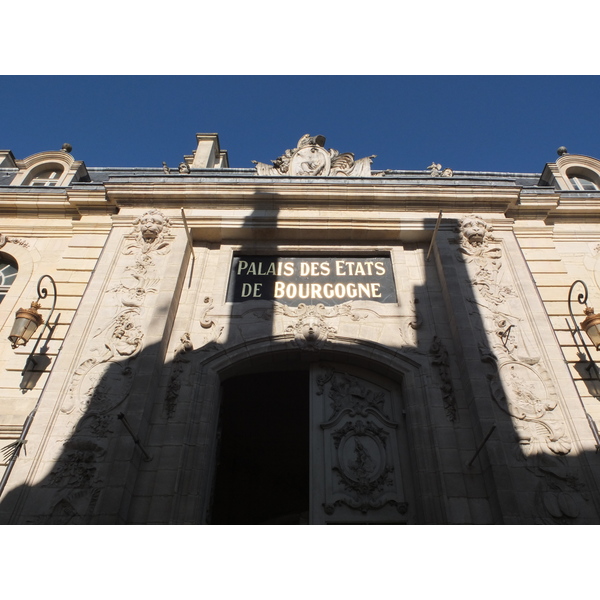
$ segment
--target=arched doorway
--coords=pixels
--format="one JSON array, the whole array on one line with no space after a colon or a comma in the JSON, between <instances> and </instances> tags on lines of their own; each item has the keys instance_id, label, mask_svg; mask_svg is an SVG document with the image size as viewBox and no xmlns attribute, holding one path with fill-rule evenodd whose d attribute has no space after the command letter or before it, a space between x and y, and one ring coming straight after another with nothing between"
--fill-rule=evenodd
<instances>
[{"instance_id":1,"label":"arched doorway","mask_svg":"<svg viewBox=\"0 0 600 600\"><path fill-rule=\"evenodd\" d=\"M231 378L223 382L219 429L219 444L211 524L299 524L307 521L309 504L309 370L288 371L252 373Z\"/></svg>"},{"instance_id":2,"label":"arched doorway","mask_svg":"<svg viewBox=\"0 0 600 600\"><path fill-rule=\"evenodd\" d=\"M214 524L327 524L415 523L416 510L413 490L410 451L402 416L403 409L399 383L367 369L337 362L314 361L295 371L261 371L231 377L223 382L219 432L219 446L210 522Z\"/></svg>"}]
</instances>

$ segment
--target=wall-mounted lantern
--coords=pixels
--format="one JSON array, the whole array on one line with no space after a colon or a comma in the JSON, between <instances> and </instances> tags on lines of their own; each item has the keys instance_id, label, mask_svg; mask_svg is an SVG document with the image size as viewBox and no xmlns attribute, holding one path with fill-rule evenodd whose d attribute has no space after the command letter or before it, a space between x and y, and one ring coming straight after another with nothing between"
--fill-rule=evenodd
<instances>
[{"instance_id":1,"label":"wall-mounted lantern","mask_svg":"<svg viewBox=\"0 0 600 600\"><path fill-rule=\"evenodd\" d=\"M597 364L593 359L584 338L582 334L582 330L586 333L596 350L600 350L600 314L595 314L593 307L587 306L588 293L588 289L585 283L580 280L575 280L571 286L569 291L568 302L571 319L573 324L573 329L568 323L572 336L579 347L576 337L576 333L584 348L589 362L590 363L586 369L590 375L590 379L584 379L585 382L592 395L597 398L600 398L600 390L596 389L597 385L600 380L600 371ZM578 284L585 290L577 295L577 303L585 305L584 313L586 317L579 325L576 320L572 309L572 298L573 290ZM596 453L600 452L600 433L593 418L588 414L583 401L580 399L596 444ZM594 380L590 371L593 366L596 377Z\"/></svg>"},{"instance_id":2,"label":"wall-mounted lantern","mask_svg":"<svg viewBox=\"0 0 600 600\"><path fill-rule=\"evenodd\" d=\"M573 282L569 291L568 302L570 314L575 329L571 331L574 336L575 332L579 333L579 337L586 351L589 361L595 365L595 363L581 334L581 330L585 331L596 350L600 350L600 314L594 314L594 308L587 305L588 293L588 289L585 283L581 280L577 280ZM584 314L587 317L578 325L573 312L572 305L572 298L573 290L578 285L582 286L584 291L578 294L577 299L578 303L585 305Z\"/></svg>"},{"instance_id":3,"label":"wall-mounted lantern","mask_svg":"<svg viewBox=\"0 0 600 600\"><path fill-rule=\"evenodd\" d=\"M600 350L600 314L595 314L593 307L586 307L583 312L586 316L584 321L580 323L580 326L583 330L586 333L597 350Z\"/></svg>"},{"instance_id":4,"label":"wall-mounted lantern","mask_svg":"<svg viewBox=\"0 0 600 600\"><path fill-rule=\"evenodd\" d=\"M38 297L37 301L31 303L31 307L27 309L21 308L16 312L15 319L11 332L8 338L12 345L13 349L26 345L40 325L44 324L44 327L40 333L35 345L28 358L24 371L27 367L28 362L31 360L35 364L33 356L54 311L57 297L56 285L52 277L48 275L43 275L38 281L37 287ZM53 293L53 297L52 306L46 322L38 311L41 307L40 300L47 297L48 291L45 287L41 287L41 284L44 279L48 279L52 285Z\"/></svg>"},{"instance_id":5,"label":"wall-mounted lantern","mask_svg":"<svg viewBox=\"0 0 600 600\"><path fill-rule=\"evenodd\" d=\"M56 285L52 277L44 274L38 281L37 287L38 297L37 301L31 303L31 309L19 309L16 314L15 321L8 339L9 339L14 349L21 346L25 346L40 325L44 324L44 328L40 333L34 347L29 355L22 373L24 377L29 361L36 365L33 356L53 314L57 297ZM28 416L25 422L20 436L18 440L1 449L2 454L7 461L7 465L0 481L0 497L3 492L21 449L25 444L28 433L42 398L41 394L33 409ZM49 279L53 290L53 300L51 309L45 324L43 317L37 312L41 307L39 300L46 298L49 290L40 286L45 278Z\"/></svg>"},{"instance_id":6,"label":"wall-mounted lantern","mask_svg":"<svg viewBox=\"0 0 600 600\"><path fill-rule=\"evenodd\" d=\"M29 340L38 327L44 323L43 317L39 314L38 310L42 306L37 302L32 302L29 309L21 308L17 311L15 321L8 339L11 341L13 349L26 345Z\"/></svg>"}]
</instances>

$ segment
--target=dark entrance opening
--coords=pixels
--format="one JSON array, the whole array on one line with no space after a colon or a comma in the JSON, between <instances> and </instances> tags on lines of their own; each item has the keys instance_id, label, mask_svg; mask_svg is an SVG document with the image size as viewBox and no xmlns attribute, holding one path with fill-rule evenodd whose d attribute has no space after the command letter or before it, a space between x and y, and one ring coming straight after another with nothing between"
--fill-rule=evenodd
<instances>
[{"instance_id":1,"label":"dark entrance opening","mask_svg":"<svg viewBox=\"0 0 600 600\"><path fill-rule=\"evenodd\" d=\"M223 383L220 419L220 443L211 520L211 524L298 524L307 522L309 500L309 371L285 371L249 374L228 379Z\"/></svg>"}]
</instances>

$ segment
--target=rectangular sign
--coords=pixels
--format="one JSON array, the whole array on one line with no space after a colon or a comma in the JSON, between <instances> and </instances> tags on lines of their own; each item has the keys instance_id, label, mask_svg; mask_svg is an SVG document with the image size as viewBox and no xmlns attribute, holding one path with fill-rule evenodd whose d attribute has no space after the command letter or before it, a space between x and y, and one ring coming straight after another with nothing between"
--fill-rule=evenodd
<instances>
[{"instance_id":1,"label":"rectangular sign","mask_svg":"<svg viewBox=\"0 0 600 600\"><path fill-rule=\"evenodd\" d=\"M390 257L339 256L335 257L290 257L253 255L255 256L234 256L232 263L227 296L227 302L238 302L261 299L278 301L282 303L297 303L334 305L351 300L368 300L383 303L393 303L397 301Z\"/></svg>"}]
</instances>

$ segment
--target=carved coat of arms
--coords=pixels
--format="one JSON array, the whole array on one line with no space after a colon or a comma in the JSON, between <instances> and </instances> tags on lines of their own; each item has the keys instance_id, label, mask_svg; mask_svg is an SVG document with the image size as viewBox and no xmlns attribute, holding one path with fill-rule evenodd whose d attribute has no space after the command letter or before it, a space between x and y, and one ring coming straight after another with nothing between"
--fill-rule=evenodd
<instances>
[{"instance_id":1,"label":"carved coat of arms","mask_svg":"<svg viewBox=\"0 0 600 600\"><path fill-rule=\"evenodd\" d=\"M272 165L254 161L258 175L277 176L351 176L359 177L372 175L370 166L375 155L355 160L353 153L340 153L336 150L323 148L326 140L323 135L312 136L306 134L299 139L296 149L286 149L284 154L272 161Z\"/></svg>"}]
</instances>

